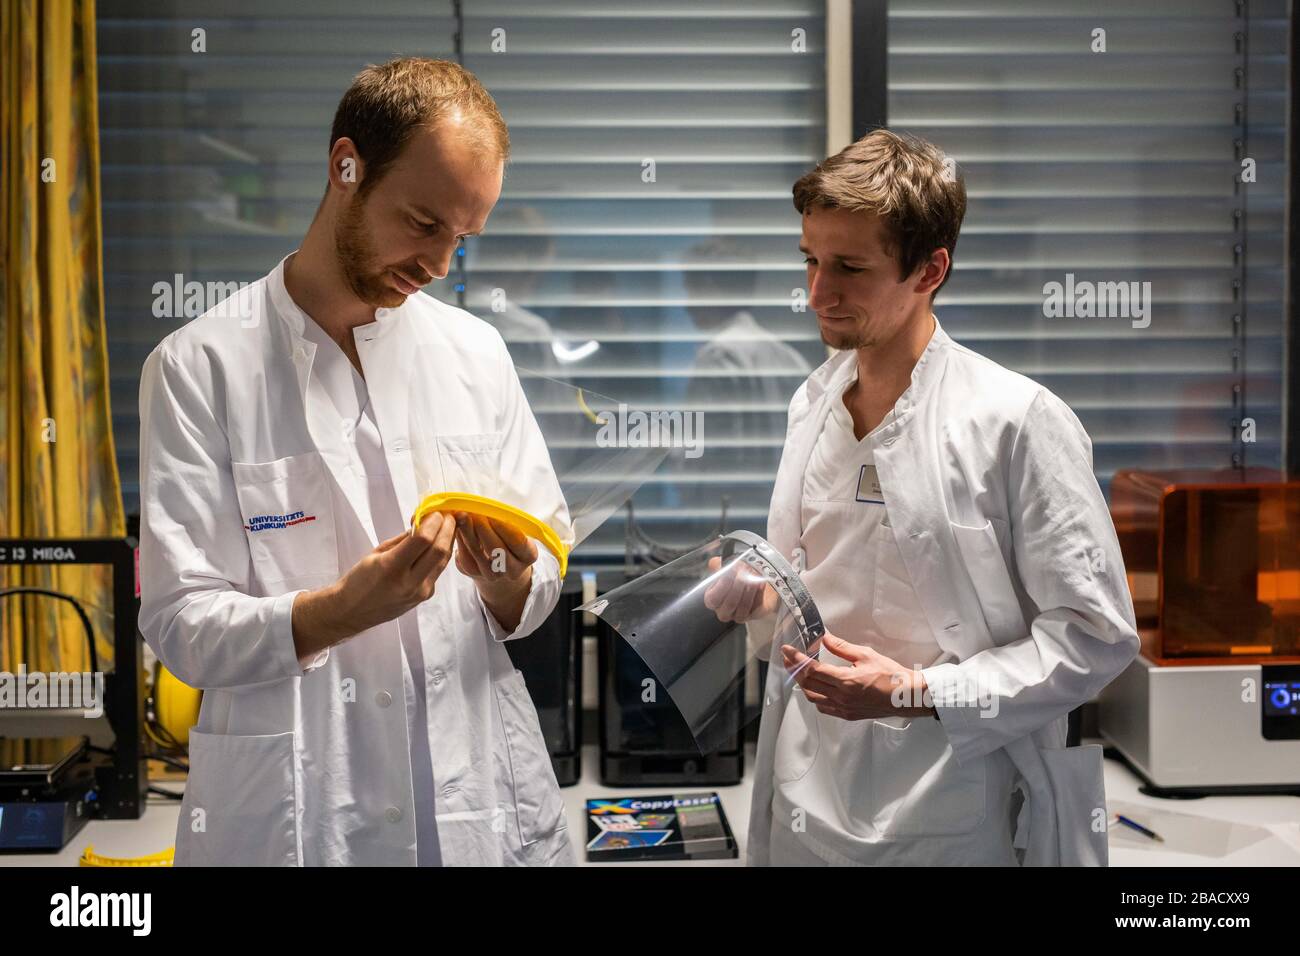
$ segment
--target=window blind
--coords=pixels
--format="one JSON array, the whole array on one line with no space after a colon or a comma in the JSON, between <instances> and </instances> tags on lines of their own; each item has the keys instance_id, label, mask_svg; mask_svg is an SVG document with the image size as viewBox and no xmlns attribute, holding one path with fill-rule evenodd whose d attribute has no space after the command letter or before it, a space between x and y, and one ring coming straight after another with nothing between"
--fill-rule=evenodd
<instances>
[{"instance_id":1,"label":"window blind","mask_svg":"<svg viewBox=\"0 0 1300 956\"><path fill-rule=\"evenodd\" d=\"M455 272L425 291L470 309L501 328L526 379L548 375L645 410L703 411L703 455L662 469L642 486L635 499L638 526L666 544L685 544L713 530L726 495L729 526L762 529L784 434L785 408L797 385L824 356L812 313L794 311L792 291L804 283L791 183L823 156L825 138L824 5L814 0L687 4L492 2L463 2L463 61L493 93L510 128L513 148L503 193L484 236L469 242ZM320 201L330 120L340 95L361 66L399 55L455 57L453 5L404 0L298 2L267 0L255 8L225 0L100 2L99 25L106 273L115 427L128 511L138 506L136 393L141 363L155 343L187 318L153 316L154 284L179 274L194 281L254 281L297 245ZM574 559L582 567L622 566L625 528L615 519L594 535ZM533 391L538 419L559 414L542 388ZM191 52L196 28L205 29L206 53Z\"/></svg>"},{"instance_id":2,"label":"window blind","mask_svg":"<svg viewBox=\"0 0 1300 956\"><path fill-rule=\"evenodd\" d=\"M897 0L888 8L888 123L932 140L955 160L967 183L969 208L955 255L955 274L936 301L936 314L956 340L1045 384L1073 407L1093 439L1095 469L1104 486L1119 468L1281 466L1287 9L1284 2L1092 0L1088 2ZM1087 283L1150 283L1150 319L1046 316L1044 286L1071 277L1079 293ZM1254 161L1254 182L1239 182L1247 159Z\"/></svg>"}]
</instances>

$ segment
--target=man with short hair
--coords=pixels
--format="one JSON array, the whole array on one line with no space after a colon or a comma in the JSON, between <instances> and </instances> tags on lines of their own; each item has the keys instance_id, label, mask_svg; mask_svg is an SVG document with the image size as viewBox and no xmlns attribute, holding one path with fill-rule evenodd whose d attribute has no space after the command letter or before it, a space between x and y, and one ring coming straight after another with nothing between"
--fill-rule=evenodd
<instances>
[{"instance_id":1,"label":"man with short hair","mask_svg":"<svg viewBox=\"0 0 1300 956\"><path fill-rule=\"evenodd\" d=\"M750 864L868 865L1105 863L1106 818L1100 747L1064 748L1067 713L1098 694L1137 654L1138 640L1119 544L1092 467L1090 439L1070 409L1047 389L951 341L932 312L933 297L948 279L967 200L963 182L939 149L921 140L878 129L824 162L794 185L812 307L824 342L839 352L811 375L791 401L787 437L769 514L768 538L801 569L828 630L816 659L787 646L773 649L760 735L748 852Z\"/></svg>"},{"instance_id":2,"label":"man with short hair","mask_svg":"<svg viewBox=\"0 0 1300 956\"><path fill-rule=\"evenodd\" d=\"M420 291L429 280L444 278L463 237L481 232L500 193L509 135L493 100L472 75L452 62L405 57L361 71L340 102L330 137L327 192L302 243L267 276L238 293L237 308L217 308L164 338L145 363L141 384L141 631L166 668L205 693L198 725L190 734L190 771L177 833L176 864L317 865L557 864L572 861L562 802L533 704L502 643L535 631L556 604L561 581L556 555L505 523L436 511L412 529L407 525L423 495L442 491L479 493L522 508L572 543L568 514L542 438L499 334L487 324Z\"/></svg>"}]
</instances>

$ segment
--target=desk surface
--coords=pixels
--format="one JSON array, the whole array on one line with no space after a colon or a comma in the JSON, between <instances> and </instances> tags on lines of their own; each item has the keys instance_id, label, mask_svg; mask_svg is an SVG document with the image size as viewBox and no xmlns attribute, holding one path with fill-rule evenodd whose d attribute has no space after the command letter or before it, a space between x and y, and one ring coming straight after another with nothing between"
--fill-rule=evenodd
<instances>
[{"instance_id":1,"label":"desk surface","mask_svg":"<svg viewBox=\"0 0 1300 956\"><path fill-rule=\"evenodd\" d=\"M1110 861L1113 866L1300 866L1300 798L1285 796L1231 796L1171 801L1141 795L1138 778L1120 761L1105 761L1107 799L1112 812L1119 810L1166 837L1163 845L1121 826L1110 831ZM85 827L65 850L57 854L0 855L0 866L74 866L86 846L92 844L98 854L111 857L143 856L173 846L180 803L151 795L145 815L134 821L93 821ZM585 838L584 801L589 798L663 792L666 787L612 788L601 785L596 777L597 755L594 745L584 750L583 780L562 792L579 865L586 865L582 842ZM718 788L728 819L740 844L740 859L732 861L714 861L713 865L743 865L753 778L748 776L740 785ZM685 863L622 864L626 865L677 866ZM752 768L752 751L746 765Z\"/></svg>"}]
</instances>

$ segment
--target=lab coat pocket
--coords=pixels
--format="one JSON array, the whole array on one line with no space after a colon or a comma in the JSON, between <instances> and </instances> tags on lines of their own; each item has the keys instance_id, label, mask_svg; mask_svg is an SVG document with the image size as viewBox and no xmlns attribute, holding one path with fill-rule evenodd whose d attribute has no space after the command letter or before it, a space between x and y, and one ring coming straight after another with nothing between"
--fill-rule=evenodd
<instances>
[{"instance_id":1,"label":"lab coat pocket","mask_svg":"<svg viewBox=\"0 0 1300 956\"><path fill-rule=\"evenodd\" d=\"M501 465L504 432L485 432L437 436L436 441L445 486L443 490L448 492L476 494L500 499L502 486Z\"/></svg>"},{"instance_id":2,"label":"lab coat pocket","mask_svg":"<svg viewBox=\"0 0 1300 956\"><path fill-rule=\"evenodd\" d=\"M310 452L263 463L231 462L233 475L254 569L260 582L269 589L272 584L315 578L330 582L338 577L338 560L333 505L324 463L318 452Z\"/></svg>"},{"instance_id":3,"label":"lab coat pocket","mask_svg":"<svg viewBox=\"0 0 1300 956\"><path fill-rule=\"evenodd\" d=\"M786 705L786 711L781 721L775 746L774 767L775 781L779 784L792 783L804 777L815 763L820 747L820 734L818 713L814 705L806 698L798 686L791 688L791 698ZM770 666L783 667L780 662Z\"/></svg>"},{"instance_id":4,"label":"lab coat pocket","mask_svg":"<svg viewBox=\"0 0 1300 956\"><path fill-rule=\"evenodd\" d=\"M191 729L189 737L190 768L179 817L175 863L179 866L300 866L301 854L298 808L299 780L293 733L248 736L202 733Z\"/></svg>"},{"instance_id":5,"label":"lab coat pocket","mask_svg":"<svg viewBox=\"0 0 1300 956\"><path fill-rule=\"evenodd\" d=\"M950 521L950 525L981 608L990 636L999 643L1027 636L1028 630L992 521L986 520L981 528L969 527Z\"/></svg>"},{"instance_id":6,"label":"lab coat pocket","mask_svg":"<svg viewBox=\"0 0 1300 956\"><path fill-rule=\"evenodd\" d=\"M885 839L959 835L973 831L986 817L986 768L984 760L973 760L964 765L958 763L940 723L929 718L892 718L871 720L869 783L874 829Z\"/></svg>"},{"instance_id":7,"label":"lab coat pocket","mask_svg":"<svg viewBox=\"0 0 1300 956\"><path fill-rule=\"evenodd\" d=\"M1057 836L1060 849L1060 866L1108 866L1108 836L1102 746L1092 744L1065 748L1040 750L1054 792L1057 824Z\"/></svg>"},{"instance_id":8,"label":"lab coat pocket","mask_svg":"<svg viewBox=\"0 0 1300 956\"><path fill-rule=\"evenodd\" d=\"M513 801L521 842L527 846L565 826L564 806L534 705L528 692L521 671L515 670L511 675L493 683L505 738L506 752L513 791Z\"/></svg>"}]
</instances>

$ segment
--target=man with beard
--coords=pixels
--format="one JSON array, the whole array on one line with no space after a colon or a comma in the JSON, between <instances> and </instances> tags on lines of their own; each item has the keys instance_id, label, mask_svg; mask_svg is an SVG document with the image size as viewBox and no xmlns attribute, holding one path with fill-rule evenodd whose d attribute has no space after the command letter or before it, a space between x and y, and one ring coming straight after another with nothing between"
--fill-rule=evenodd
<instances>
[{"instance_id":1,"label":"man with beard","mask_svg":"<svg viewBox=\"0 0 1300 956\"><path fill-rule=\"evenodd\" d=\"M553 609L561 583L556 555L508 525L463 514L434 512L412 529L406 524L424 494L442 491L479 493L517 505L568 537L569 519L545 446L499 334L488 325L419 291L429 281L445 277L462 238L481 232L500 193L509 134L493 100L473 76L452 62L406 58L362 70L339 104L330 138L327 191L305 238L270 274L163 340L146 362L141 381L141 630L165 667L205 693L198 725L190 734L191 768L177 834L176 864L315 865L557 864L572 861L563 808L535 710L501 642L532 633Z\"/></svg>"}]
</instances>

